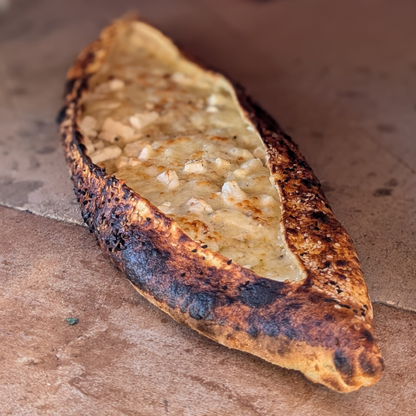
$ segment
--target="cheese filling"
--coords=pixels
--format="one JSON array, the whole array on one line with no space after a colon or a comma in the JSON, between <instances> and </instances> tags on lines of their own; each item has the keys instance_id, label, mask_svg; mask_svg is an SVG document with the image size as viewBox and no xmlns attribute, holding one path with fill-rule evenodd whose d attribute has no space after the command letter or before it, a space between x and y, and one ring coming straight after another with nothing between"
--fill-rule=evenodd
<instances>
[{"instance_id":1,"label":"cheese filling","mask_svg":"<svg viewBox=\"0 0 416 416\"><path fill-rule=\"evenodd\" d=\"M126 181L127 185L175 221L189 237L264 277L281 281L297 281L305 278L293 254L288 250L280 229L280 204L278 192L270 180L270 171L266 164L266 152L262 140L252 125L242 115L230 85L223 77L202 70L180 56L176 48L166 38L166 45L161 42L159 33L149 26L138 22L117 39L103 66L91 79L92 92L85 95L80 116L80 128L84 134L87 153L94 163L106 168L108 173Z\"/></svg>"}]
</instances>

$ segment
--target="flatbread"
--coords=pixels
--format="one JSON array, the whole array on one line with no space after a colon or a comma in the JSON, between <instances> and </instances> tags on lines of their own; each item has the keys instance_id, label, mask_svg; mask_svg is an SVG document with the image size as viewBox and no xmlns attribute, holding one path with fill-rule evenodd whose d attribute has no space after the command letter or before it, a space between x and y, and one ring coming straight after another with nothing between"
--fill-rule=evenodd
<instances>
[{"instance_id":1,"label":"flatbread","mask_svg":"<svg viewBox=\"0 0 416 416\"><path fill-rule=\"evenodd\" d=\"M124 273L139 293L177 321L226 346L248 352L280 366L301 371L309 379L341 392L349 392L380 380L384 366L373 332L371 303L351 238L335 218L318 180L292 140L245 92L242 87L188 58L157 29L135 18L117 20L102 32L100 38L82 52L69 72L64 107L60 114L60 132L83 218L112 262Z\"/></svg>"}]
</instances>

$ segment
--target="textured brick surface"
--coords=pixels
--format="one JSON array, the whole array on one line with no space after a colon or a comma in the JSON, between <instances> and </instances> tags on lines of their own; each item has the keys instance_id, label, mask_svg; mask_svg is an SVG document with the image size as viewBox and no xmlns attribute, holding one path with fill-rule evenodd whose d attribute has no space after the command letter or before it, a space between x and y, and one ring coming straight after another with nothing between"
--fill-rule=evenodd
<instances>
[{"instance_id":1,"label":"textured brick surface","mask_svg":"<svg viewBox=\"0 0 416 416\"><path fill-rule=\"evenodd\" d=\"M220 346L181 326L139 296L121 274L104 258L87 229L0 207L0 226L3 231L0 241L0 346L0 414L21 415L220 415L329 415L387 415L408 416L413 414L416 403L416 348L414 343L415 313L375 304L375 328L386 363L386 373L377 385L344 396L307 381L300 373L279 368L249 355ZM64 320L70 317L77 317L80 323L71 326Z\"/></svg>"}]
</instances>

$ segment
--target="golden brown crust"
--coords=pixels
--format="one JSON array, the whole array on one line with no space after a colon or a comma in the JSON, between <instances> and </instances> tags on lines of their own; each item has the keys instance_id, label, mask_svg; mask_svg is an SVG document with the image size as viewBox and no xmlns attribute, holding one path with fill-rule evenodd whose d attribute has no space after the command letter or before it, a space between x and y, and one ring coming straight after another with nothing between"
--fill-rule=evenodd
<instances>
[{"instance_id":1,"label":"golden brown crust","mask_svg":"<svg viewBox=\"0 0 416 416\"><path fill-rule=\"evenodd\" d=\"M84 220L116 266L123 271L134 286L142 295L174 318L219 343L254 354L278 365L302 371L308 378L341 392L347 392L378 382L383 370L383 361L374 340L372 322L372 308L352 240L336 219L323 193L319 182L294 143L280 128L277 123L251 100L240 86L235 85L235 91L243 111L256 127L268 149L270 169L281 198L282 217L281 226L289 248L297 257L308 278L301 282L284 283L263 278L193 241L172 221L146 200L129 188L123 181L107 175L104 170L93 164L87 155L78 123L80 99L88 89L88 80L101 66L117 32L132 22L128 19L117 22L103 31L100 38L82 52L69 72L65 107L60 115L60 130L67 159Z\"/></svg>"}]
</instances>

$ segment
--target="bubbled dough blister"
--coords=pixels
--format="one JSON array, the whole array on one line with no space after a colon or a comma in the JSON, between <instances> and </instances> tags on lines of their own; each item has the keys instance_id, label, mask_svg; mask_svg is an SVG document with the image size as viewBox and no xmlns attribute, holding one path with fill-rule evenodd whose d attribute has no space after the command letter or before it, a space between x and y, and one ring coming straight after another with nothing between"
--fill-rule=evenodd
<instances>
[{"instance_id":1,"label":"bubbled dough blister","mask_svg":"<svg viewBox=\"0 0 416 416\"><path fill-rule=\"evenodd\" d=\"M80 126L86 138L87 153L94 163L106 168L108 173L126 181L129 186L175 221L189 237L262 276L273 279L294 281L303 279L303 275L292 254L288 251L280 229L280 205L277 191L270 181L270 171L266 164L266 152L262 141L255 129L242 116L237 105L224 83L215 82L215 78L202 71L191 70L183 59L165 60L148 50L139 39L133 52L118 42L101 71L91 80L93 91L84 97Z\"/></svg>"}]
</instances>

